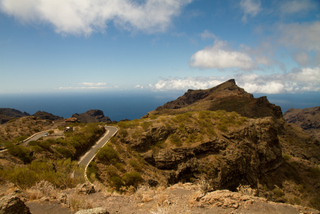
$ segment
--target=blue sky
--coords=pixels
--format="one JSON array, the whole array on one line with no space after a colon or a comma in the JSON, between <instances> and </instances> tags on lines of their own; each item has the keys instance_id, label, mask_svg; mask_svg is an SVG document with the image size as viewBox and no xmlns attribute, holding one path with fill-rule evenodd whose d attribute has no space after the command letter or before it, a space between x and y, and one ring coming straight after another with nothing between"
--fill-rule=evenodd
<instances>
[{"instance_id":1,"label":"blue sky","mask_svg":"<svg viewBox=\"0 0 320 214\"><path fill-rule=\"evenodd\" d=\"M195 89L210 88L229 79L234 78L239 86L251 93L274 94L320 92L320 0L314 0L149 0L57 0L53 1L43 0L0 0L0 94L23 93L48 93L122 91L184 91L190 88Z\"/></svg>"}]
</instances>

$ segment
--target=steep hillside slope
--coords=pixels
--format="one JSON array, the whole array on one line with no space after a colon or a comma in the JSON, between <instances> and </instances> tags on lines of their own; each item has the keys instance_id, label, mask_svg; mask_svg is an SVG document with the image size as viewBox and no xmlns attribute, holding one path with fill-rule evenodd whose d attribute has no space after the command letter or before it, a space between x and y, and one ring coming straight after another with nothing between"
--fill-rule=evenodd
<instances>
[{"instance_id":1,"label":"steep hillside slope","mask_svg":"<svg viewBox=\"0 0 320 214\"><path fill-rule=\"evenodd\" d=\"M7 122L15 118L26 116L30 116L31 115L25 112L22 112L18 110L10 108L0 108L0 124L6 123Z\"/></svg>"},{"instance_id":2,"label":"steep hillside slope","mask_svg":"<svg viewBox=\"0 0 320 214\"><path fill-rule=\"evenodd\" d=\"M151 112L140 120L122 121L117 124L120 129L118 133L112 140L112 144L107 146L98 156L92 164L88 175L93 179L97 179L106 185L123 192L132 185L136 186L141 183L145 183L151 186L162 185L170 185L180 182L195 182L203 179L207 182L209 190L226 189L234 191L240 185L249 185L257 190L257 195L262 196L272 201L285 202L310 206L320 209L320 167L320 143L300 129L287 123L283 118L280 107L270 104L266 97L256 98L235 85L235 80L230 80L209 90L190 90L176 100L168 103Z\"/></svg>"},{"instance_id":3,"label":"steep hillside slope","mask_svg":"<svg viewBox=\"0 0 320 214\"><path fill-rule=\"evenodd\" d=\"M311 135L317 139L320 140L320 106L316 107L303 109L297 109L291 108L287 111L284 114L284 118L287 122L295 124L302 128L304 130Z\"/></svg>"}]
</instances>

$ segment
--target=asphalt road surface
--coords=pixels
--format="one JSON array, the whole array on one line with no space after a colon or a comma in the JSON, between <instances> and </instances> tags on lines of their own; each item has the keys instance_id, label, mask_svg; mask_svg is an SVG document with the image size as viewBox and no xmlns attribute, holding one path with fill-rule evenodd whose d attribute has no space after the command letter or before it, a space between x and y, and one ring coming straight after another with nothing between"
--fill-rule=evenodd
<instances>
[{"instance_id":1,"label":"asphalt road surface","mask_svg":"<svg viewBox=\"0 0 320 214\"><path fill-rule=\"evenodd\" d=\"M79 166L82 165L86 167L91 161L94 157L97 151L107 143L108 141L118 130L116 127L112 126L106 126L107 132L90 150L83 156L81 158L78 163Z\"/></svg>"},{"instance_id":2,"label":"asphalt road surface","mask_svg":"<svg viewBox=\"0 0 320 214\"><path fill-rule=\"evenodd\" d=\"M40 133L35 135L26 141L21 144L24 146L28 145L29 142L38 140L40 138L46 136L47 132L42 132Z\"/></svg>"}]
</instances>

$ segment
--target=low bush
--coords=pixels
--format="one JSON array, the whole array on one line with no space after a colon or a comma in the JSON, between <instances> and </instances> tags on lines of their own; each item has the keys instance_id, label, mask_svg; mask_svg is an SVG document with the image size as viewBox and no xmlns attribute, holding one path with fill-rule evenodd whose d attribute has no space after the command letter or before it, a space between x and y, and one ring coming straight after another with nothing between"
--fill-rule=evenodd
<instances>
[{"instance_id":1,"label":"low bush","mask_svg":"<svg viewBox=\"0 0 320 214\"><path fill-rule=\"evenodd\" d=\"M146 132L148 129L152 124L152 122L143 122L142 124L141 122L141 126Z\"/></svg>"},{"instance_id":2,"label":"low bush","mask_svg":"<svg viewBox=\"0 0 320 214\"><path fill-rule=\"evenodd\" d=\"M134 172L136 171L124 174L123 179L125 183L126 186L132 186L137 187L143 180L139 172Z\"/></svg>"},{"instance_id":3,"label":"low bush","mask_svg":"<svg viewBox=\"0 0 320 214\"><path fill-rule=\"evenodd\" d=\"M130 159L129 162L130 165L137 171L141 171L142 168L140 164L135 160L134 159Z\"/></svg>"},{"instance_id":4,"label":"low bush","mask_svg":"<svg viewBox=\"0 0 320 214\"><path fill-rule=\"evenodd\" d=\"M55 149L66 158L69 159L67 158L72 158L74 154L72 152L70 149L63 147L56 147Z\"/></svg>"},{"instance_id":5,"label":"low bush","mask_svg":"<svg viewBox=\"0 0 320 214\"><path fill-rule=\"evenodd\" d=\"M42 180L48 181L57 187L62 188L72 188L76 186L80 182L84 182L83 176L75 179L71 179L71 174L75 172L77 174L83 174L83 169L77 167L77 162L73 162L69 159L65 160L51 161L39 162L41 161L34 161L30 164L23 167L7 168L3 169L2 175L6 178L5 179L24 189L30 188Z\"/></svg>"},{"instance_id":6,"label":"low bush","mask_svg":"<svg viewBox=\"0 0 320 214\"><path fill-rule=\"evenodd\" d=\"M7 143L6 146L7 149L9 154L14 156L18 158L24 162L24 164L31 163L31 162L33 159L32 152L27 148L23 146L17 145L12 144L14 143Z\"/></svg>"},{"instance_id":7,"label":"low bush","mask_svg":"<svg viewBox=\"0 0 320 214\"><path fill-rule=\"evenodd\" d=\"M122 180L119 176L114 176L110 178L111 184L111 186L116 188L117 191L121 190L120 189L124 184Z\"/></svg>"},{"instance_id":8,"label":"low bush","mask_svg":"<svg viewBox=\"0 0 320 214\"><path fill-rule=\"evenodd\" d=\"M119 136L120 135L123 137L127 137L128 135L128 134L127 130L123 129L122 128L119 132Z\"/></svg>"},{"instance_id":9,"label":"low bush","mask_svg":"<svg viewBox=\"0 0 320 214\"><path fill-rule=\"evenodd\" d=\"M182 146L182 142L180 138L177 134L171 134L169 137L170 141L175 145L179 147L180 146Z\"/></svg>"},{"instance_id":10,"label":"low bush","mask_svg":"<svg viewBox=\"0 0 320 214\"><path fill-rule=\"evenodd\" d=\"M117 161L119 158L119 157L116 151L110 144L107 144L107 145L101 148L97 154L96 158L97 157L100 161L107 163L109 163Z\"/></svg>"}]
</instances>

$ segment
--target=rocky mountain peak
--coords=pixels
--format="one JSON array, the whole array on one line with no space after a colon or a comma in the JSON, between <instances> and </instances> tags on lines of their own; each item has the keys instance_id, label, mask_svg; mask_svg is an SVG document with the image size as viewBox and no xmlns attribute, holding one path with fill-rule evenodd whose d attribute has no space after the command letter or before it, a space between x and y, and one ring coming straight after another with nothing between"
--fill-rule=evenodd
<instances>
[{"instance_id":1,"label":"rocky mountain peak","mask_svg":"<svg viewBox=\"0 0 320 214\"><path fill-rule=\"evenodd\" d=\"M270 103L269 102L266 96L258 98L254 98L253 95L247 92L243 89L236 85L236 81L233 79L231 79L219 85L209 89L203 90L193 90L189 89L184 95L159 107L154 111L148 114L177 113L181 113L189 111L200 110L210 110L214 111L219 110L224 110L230 112L235 111L243 116L252 118L256 117L260 118L261 117L271 116L277 118L282 118L282 112L280 107Z\"/></svg>"}]
</instances>

